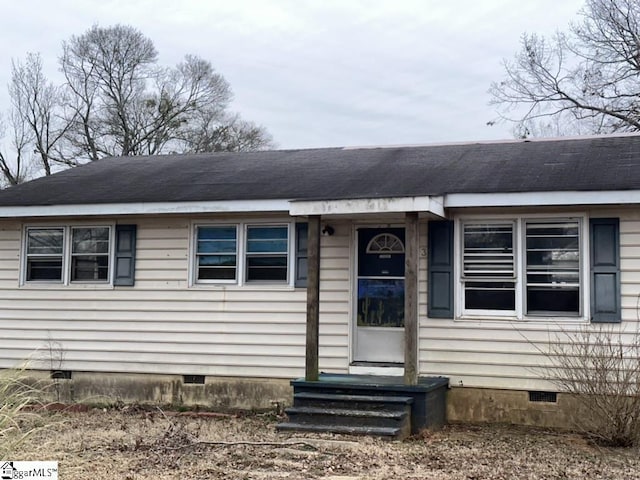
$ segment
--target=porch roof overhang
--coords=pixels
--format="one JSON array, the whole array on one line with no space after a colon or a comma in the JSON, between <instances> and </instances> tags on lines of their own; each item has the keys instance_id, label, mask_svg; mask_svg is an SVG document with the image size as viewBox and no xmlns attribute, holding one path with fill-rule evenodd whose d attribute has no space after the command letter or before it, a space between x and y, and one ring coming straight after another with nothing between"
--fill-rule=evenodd
<instances>
[{"instance_id":1,"label":"porch roof overhang","mask_svg":"<svg viewBox=\"0 0 640 480\"><path fill-rule=\"evenodd\" d=\"M446 217L443 196L409 196L407 197L393 197L342 199L299 200L290 202L289 214L293 216L324 215L341 215L422 212L433 214L440 217Z\"/></svg>"}]
</instances>

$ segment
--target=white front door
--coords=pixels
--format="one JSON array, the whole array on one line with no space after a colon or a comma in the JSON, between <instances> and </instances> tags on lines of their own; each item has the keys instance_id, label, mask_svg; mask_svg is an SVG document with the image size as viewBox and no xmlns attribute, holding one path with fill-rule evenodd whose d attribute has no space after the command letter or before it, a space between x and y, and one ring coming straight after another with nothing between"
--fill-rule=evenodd
<instances>
[{"instance_id":1,"label":"white front door","mask_svg":"<svg viewBox=\"0 0 640 480\"><path fill-rule=\"evenodd\" d=\"M354 326L354 362L375 363L404 363L404 267L405 259L404 248L405 236L403 228L358 228L357 233L357 261L356 272Z\"/></svg>"}]
</instances>

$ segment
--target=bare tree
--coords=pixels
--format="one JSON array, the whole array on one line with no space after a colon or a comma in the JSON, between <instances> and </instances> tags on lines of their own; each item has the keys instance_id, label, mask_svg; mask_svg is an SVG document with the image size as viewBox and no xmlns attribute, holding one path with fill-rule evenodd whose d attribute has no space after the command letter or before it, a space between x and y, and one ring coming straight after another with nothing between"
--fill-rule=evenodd
<instances>
[{"instance_id":1,"label":"bare tree","mask_svg":"<svg viewBox=\"0 0 640 480\"><path fill-rule=\"evenodd\" d=\"M24 152L27 145L27 139L25 129L14 129L11 140L11 144L15 152L15 156L10 156L4 151L0 151L0 171L3 177L0 185L16 185L22 182L26 178L25 171ZM0 139L4 138L7 128L5 123L0 118Z\"/></svg>"},{"instance_id":2,"label":"bare tree","mask_svg":"<svg viewBox=\"0 0 640 480\"><path fill-rule=\"evenodd\" d=\"M11 107L7 115L8 122L0 121L0 138L4 138L9 131L9 150L0 152L0 170L5 184L14 185L20 183L39 171L48 176L56 164L74 164L62 156L61 147L66 130L66 123L61 117L60 89L48 82L43 72L40 55L29 53L24 61L13 61L9 86L9 92L11 100Z\"/></svg>"},{"instance_id":3,"label":"bare tree","mask_svg":"<svg viewBox=\"0 0 640 480\"><path fill-rule=\"evenodd\" d=\"M61 144L67 129L67 123L61 116L61 110L62 106L60 89L48 81L43 72L42 61L39 54L28 53L24 62L12 61L12 72L9 91L12 102L11 122L14 133L13 143L20 158L27 146L31 147L33 154L37 156L37 162L45 175L50 175L54 164L74 165L73 161L64 158L61 149Z\"/></svg>"},{"instance_id":4,"label":"bare tree","mask_svg":"<svg viewBox=\"0 0 640 480\"><path fill-rule=\"evenodd\" d=\"M65 80L64 85L55 86L46 79L40 54L28 54L24 61L13 61L9 91L12 103L7 124L0 124L0 138L11 130L10 149L0 152L0 172L6 184L18 184L31 174L50 175L58 166L71 166L109 156L149 155L168 153L253 150L272 147L272 138L265 129L228 112L232 94L229 84L206 60L190 55L173 68L159 67L158 54L153 42L133 27L122 25L100 27L96 26L64 43L60 64Z\"/></svg>"},{"instance_id":5,"label":"bare tree","mask_svg":"<svg viewBox=\"0 0 640 480\"><path fill-rule=\"evenodd\" d=\"M232 97L230 86L223 76L213 70L211 63L190 54L174 68L161 68L157 66L157 52L152 42L134 27L118 25L105 28L95 26L82 35L73 37L63 45L62 70L67 80L71 129L69 138L77 156L95 160L103 156L157 154L169 151L173 152L194 151L191 146L194 142L201 146L211 144L197 139L209 131L209 124L236 130L238 135L246 134L248 138L239 139L238 144L247 150L259 143L257 137L270 138L263 128L248 129L249 123L227 115L226 110ZM203 119L207 119L207 127L203 128ZM210 151L199 147L198 151Z\"/></svg>"},{"instance_id":6,"label":"bare tree","mask_svg":"<svg viewBox=\"0 0 640 480\"><path fill-rule=\"evenodd\" d=\"M262 150L272 148L273 141L271 136L264 127L242 119L237 115L225 116L221 118L219 114L209 114L205 112L200 112L200 116L194 121L192 126L186 130L183 139L184 145L182 150L192 153L213 152L227 151L232 152Z\"/></svg>"},{"instance_id":7,"label":"bare tree","mask_svg":"<svg viewBox=\"0 0 640 480\"><path fill-rule=\"evenodd\" d=\"M522 35L521 48L513 60L504 62L506 76L502 81L493 83L489 91L502 119L514 121L521 136L528 136L560 124L565 126L560 133L602 133L636 131L640 130L640 83L637 78L640 73L640 3L636 0L588 0L580 13L581 20L571 25L567 33L558 33L551 40L534 34ZM549 118L556 118L556 122L549 123Z\"/></svg>"}]
</instances>

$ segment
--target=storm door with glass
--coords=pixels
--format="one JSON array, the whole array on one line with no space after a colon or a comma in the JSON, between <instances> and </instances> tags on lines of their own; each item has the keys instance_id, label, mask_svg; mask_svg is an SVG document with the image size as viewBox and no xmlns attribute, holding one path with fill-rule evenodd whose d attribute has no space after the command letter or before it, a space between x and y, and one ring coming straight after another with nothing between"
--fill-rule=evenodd
<instances>
[{"instance_id":1,"label":"storm door with glass","mask_svg":"<svg viewBox=\"0 0 640 480\"><path fill-rule=\"evenodd\" d=\"M403 228L359 228L357 234L358 241L357 258L356 295L354 318L354 353L353 358L355 362L378 363L404 363L404 289L405 237Z\"/></svg>"}]
</instances>

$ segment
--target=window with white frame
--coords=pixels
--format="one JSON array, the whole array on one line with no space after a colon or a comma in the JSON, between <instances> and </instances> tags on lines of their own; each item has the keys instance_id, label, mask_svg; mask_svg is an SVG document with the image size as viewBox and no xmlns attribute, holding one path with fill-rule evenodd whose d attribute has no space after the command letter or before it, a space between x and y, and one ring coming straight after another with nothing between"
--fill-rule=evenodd
<instances>
[{"instance_id":1,"label":"window with white frame","mask_svg":"<svg viewBox=\"0 0 640 480\"><path fill-rule=\"evenodd\" d=\"M194 283L241 283L260 282L289 284L290 278L290 224L252 224L239 223L231 225L196 225L194 229Z\"/></svg>"},{"instance_id":2,"label":"window with white frame","mask_svg":"<svg viewBox=\"0 0 640 480\"><path fill-rule=\"evenodd\" d=\"M238 263L237 258L238 253L237 226L233 225L223 225L219 226L196 226L196 246L195 250L196 266L196 281L236 281L237 277L237 267Z\"/></svg>"},{"instance_id":3,"label":"window with white frame","mask_svg":"<svg viewBox=\"0 0 640 480\"><path fill-rule=\"evenodd\" d=\"M514 222L504 222L500 223L463 223L463 251L462 272L465 294L465 310L486 310L515 311L516 276L514 250Z\"/></svg>"},{"instance_id":4,"label":"window with white frame","mask_svg":"<svg viewBox=\"0 0 640 480\"><path fill-rule=\"evenodd\" d=\"M274 281L287 282L288 274L288 225L248 225L246 232L246 281Z\"/></svg>"},{"instance_id":5,"label":"window with white frame","mask_svg":"<svg viewBox=\"0 0 640 480\"><path fill-rule=\"evenodd\" d=\"M553 314L580 315L580 222L576 220L559 221L537 220L525 221L526 251L526 260L525 264L526 272L526 313L530 315L544 315Z\"/></svg>"},{"instance_id":6,"label":"window with white frame","mask_svg":"<svg viewBox=\"0 0 640 480\"><path fill-rule=\"evenodd\" d=\"M53 228L30 228L26 230L25 281L39 281L62 282L63 278L64 254L64 228L55 227Z\"/></svg>"},{"instance_id":7,"label":"window with white frame","mask_svg":"<svg viewBox=\"0 0 640 480\"><path fill-rule=\"evenodd\" d=\"M503 220L465 220L461 222L461 246L460 279L463 296L462 304L463 314L489 314L515 316L580 316L583 312L582 300L583 282L581 253L582 249L582 219L570 218L520 218Z\"/></svg>"},{"instance_id":8,"label":"window with white frame","mask_svg":"<svg viewBox=\"0 0 640 480\"><path fill-rule=\"evenodd\" d=\"M52 226L50 227L27 227L25 231L24 282L77 283L110 283L111 257L111 227L107 226Z\"/></svg>"},{"instance_id":9,"label":"window with white frame","mask_svg":"<svg viewBox=\"0 0 640 480\"><path fill-rule=\"evenodd\" d=\"M110 227L73 227L71 230L71 269L70 278L71 282L82 281L88 281L105 282L109 281L110 237Z\"/></svg>"}]
</instances>

